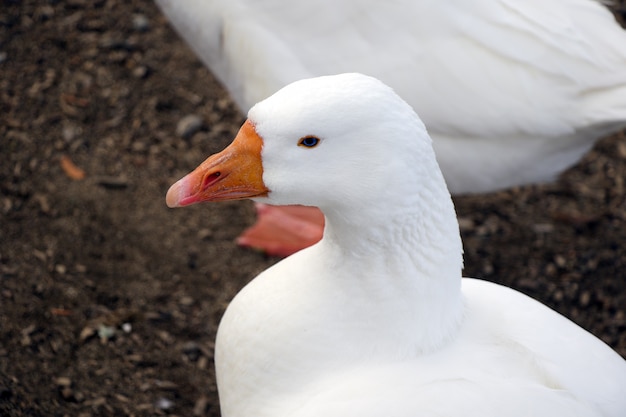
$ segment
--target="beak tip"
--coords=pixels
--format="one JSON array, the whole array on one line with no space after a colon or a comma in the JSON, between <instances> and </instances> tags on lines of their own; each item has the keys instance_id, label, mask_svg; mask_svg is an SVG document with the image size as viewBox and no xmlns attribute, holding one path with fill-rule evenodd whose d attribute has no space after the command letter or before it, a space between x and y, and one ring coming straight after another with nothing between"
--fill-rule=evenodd
<instances>
[{"instance_id":1,"label":"beak tip","mask_svg":"<svg viewBox=\"0 0 626 417\"><path fill-rule=\"evenodd\" d=\"M178 181L169 188L166 195L166 204L169 208L173 208L180 207L180 181Z\"/></svg>"}]
</instances>

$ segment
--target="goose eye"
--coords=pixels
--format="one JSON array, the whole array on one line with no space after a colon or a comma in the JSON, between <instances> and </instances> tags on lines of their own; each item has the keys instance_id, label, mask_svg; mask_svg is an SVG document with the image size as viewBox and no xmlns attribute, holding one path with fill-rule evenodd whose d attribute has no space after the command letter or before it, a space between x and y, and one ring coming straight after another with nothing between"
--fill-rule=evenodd
<instances>
[{"instance_id":1,"label":"goose eye","mask_svg":"<svg viewBox=\"0 0 626 417\"><path fill-rule=\"evenodd\" d=\"M318 145L320 141L320 139L314 136L308 136L300 139L298 143L299 146L303 146L308 148L312 148Z\"/></svg>"}]
</instances>

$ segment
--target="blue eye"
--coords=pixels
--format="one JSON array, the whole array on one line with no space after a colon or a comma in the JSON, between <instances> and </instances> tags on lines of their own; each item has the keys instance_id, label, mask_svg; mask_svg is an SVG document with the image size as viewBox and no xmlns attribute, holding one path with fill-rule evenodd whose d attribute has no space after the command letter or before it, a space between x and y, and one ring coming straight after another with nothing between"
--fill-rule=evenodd
<instances>
[{"instance_id":1,"label":"blue eye","mask_svg":"<svg viewBox=\"0 0 626 417\"><path fill-rule=\"evenodd\" d=\"M298 143L299 146L303 146L308 148L312 148L318 145L320 141L320 139L314 136L308 136L300 139Z\"/></svg>"}]
</instances>

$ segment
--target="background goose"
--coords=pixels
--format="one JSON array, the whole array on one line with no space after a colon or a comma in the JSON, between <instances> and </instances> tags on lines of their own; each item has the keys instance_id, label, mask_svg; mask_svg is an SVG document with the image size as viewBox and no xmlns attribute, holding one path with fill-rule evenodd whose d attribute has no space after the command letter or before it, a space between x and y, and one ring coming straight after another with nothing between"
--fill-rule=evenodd
<instances>
[{"instance_id":1,"label":"background goose","mask_svg":"<svg viewBox=\"0 0 626 417\"><path fill-rule=\"evenodd\" d=\"M423 123L406 103L379 81L356 73L297 81L252 108L233 144L169 188L166 199L170 208L199 202L249 198L274 204L319 205L327 219L322 241L283 260L258 276L237 295L226 311L218 331L215 359L223 416L411 416L420 415L459 416L623 416L626 410L626 362L597 338L541 304L511 289L479 280L461 278L462 247L452 202Z\"/></svg>"},{"instance_id":2,"label":"background goose","mask_svg":"<svg viewBox=\"0 0 626 417\"><path fill-rule=\"evenodd\" d=\"M273 92L296 79L348 71L368 72L392 86L420 115L433 138L437 157L451 193L487 192L522 184L551 181L590 149L595 140L626 126L626 34L606 7L596 0L489 0L453 1L403 0L385 3L371 0L330 1L240 0L155 0L171 22L211 71L221 80L243 112ZM259 223L239 238L241 244L259 247L272 254L287 255L320 239L322 230L318 214L286 212L279 208L265 207L259 212Z\"/></svg>"}]
</instances>

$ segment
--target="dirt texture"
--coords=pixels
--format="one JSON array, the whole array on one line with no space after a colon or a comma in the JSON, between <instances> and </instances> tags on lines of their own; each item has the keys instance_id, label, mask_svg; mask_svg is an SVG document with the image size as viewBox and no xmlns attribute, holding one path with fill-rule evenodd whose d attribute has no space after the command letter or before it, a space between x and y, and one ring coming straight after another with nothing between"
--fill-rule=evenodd
<instances>
[{"instance_id":1,"label":"dirt texture","mask_svg":"<svg viewBox=\"0 0 626 417\"><path fill-rule=\"evenodd\" d=\"M213 366L213 347L217 325L228 302L251 278L278 260L236 245L233 239L255 219L251 202L233 202L169 210L163 199L170 184L231 141L244 117L212 76L176 35L151 1L137 0L3 1L0 10L0 416L218 416L219 412ZM494 194L455 198L465 246L465 275L503 283L544 302L598 336L626 357L626 137L623 133L600 141L592 152L554 184L523 187Z\"/></svg>"}]
</instances>

